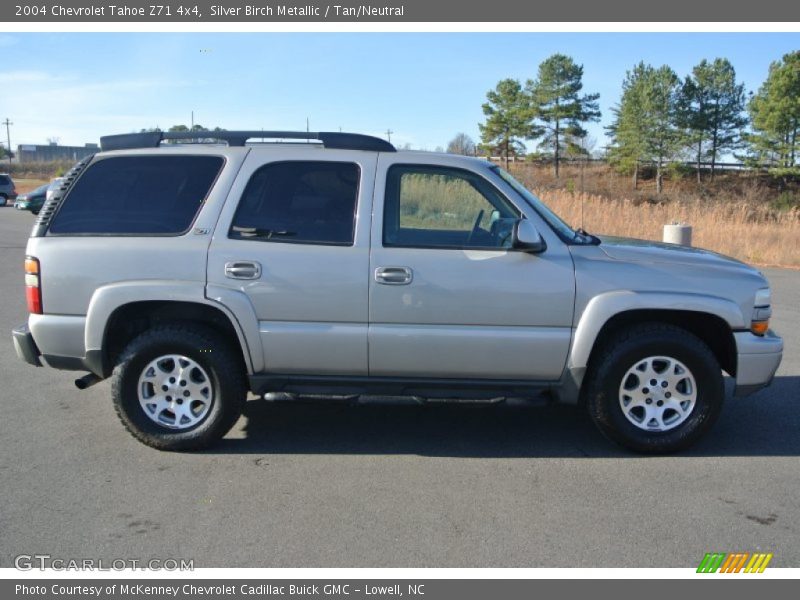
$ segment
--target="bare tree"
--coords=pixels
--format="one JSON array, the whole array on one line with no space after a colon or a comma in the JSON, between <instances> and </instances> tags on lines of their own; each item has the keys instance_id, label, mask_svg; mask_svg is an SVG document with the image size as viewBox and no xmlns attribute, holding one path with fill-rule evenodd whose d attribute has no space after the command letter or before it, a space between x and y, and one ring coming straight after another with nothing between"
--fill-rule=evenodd
<instances>
[{"instance_id":1,"label":"bare tree","mask_svg":"<svg viewBox=\"0 0 800 600\"><path fill-rule=\"evenodd\" d=\"M447 146L447 153L471 156L476 156L476 144L470 136L464 133L459 133L452 139L451 139Z\"/></svg>"}]
</instances>

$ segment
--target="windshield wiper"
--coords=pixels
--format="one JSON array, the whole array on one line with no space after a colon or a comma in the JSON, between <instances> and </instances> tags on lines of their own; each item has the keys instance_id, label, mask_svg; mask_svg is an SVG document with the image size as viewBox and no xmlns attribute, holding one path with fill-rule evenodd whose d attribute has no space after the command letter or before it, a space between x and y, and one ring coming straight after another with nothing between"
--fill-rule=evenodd
<instances>
[{"instance_id":1,"label":"windshield wiper","mask_svg":"<svg viewBox=\"0 0 800 600\"><path fill-rule=\"evenodd\" d=\"M238 233L240 237L249 238L256 238L271 239L275 237L289 237L297 235L297 232L285 230L277 230L264 228L248 227L235 226L231 228L234 232Z\"/></svg>"}]
</instances>

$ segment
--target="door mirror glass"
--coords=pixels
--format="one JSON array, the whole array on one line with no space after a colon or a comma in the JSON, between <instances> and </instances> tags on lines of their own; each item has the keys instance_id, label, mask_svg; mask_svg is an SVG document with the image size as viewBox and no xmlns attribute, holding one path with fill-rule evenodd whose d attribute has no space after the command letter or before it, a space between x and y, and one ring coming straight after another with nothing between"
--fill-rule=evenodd
<instances>
[{"instance_id":1,"label":"door mirror glass","mask_svg":"<svg viewBox=\"0 0 800 600\"><path fill-rule=\"evenodd\" d=\"M543 252L546 248L545 242L532 222L526 219L520 219L516 224L513 230L513 236L512 247L526 252L537 253Z\"/></svg>"}]
</instances>

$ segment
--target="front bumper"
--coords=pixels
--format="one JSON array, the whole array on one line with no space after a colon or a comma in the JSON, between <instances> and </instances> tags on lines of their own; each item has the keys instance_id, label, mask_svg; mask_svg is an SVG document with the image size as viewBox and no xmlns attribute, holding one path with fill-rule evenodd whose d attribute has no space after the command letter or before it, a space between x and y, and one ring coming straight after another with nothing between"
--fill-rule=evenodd
<instances>
[{"instance_id":1,"label":"front bumper","mask_svg":"<svg viewBox=\"0 0 800 600\"><path fill-rule=\"evenodd\" d=\"M35 342L27 324L25 324L14 329L12 333L15 350L19 358L28 363L35 366L41 367L40 352Z\"/></svg>"},{"instance_id":2,"label":"front bumper","mask_svg":"<svg viewBox=\"0 0 800 600\"><path fill-rule=\"evenodd\" d=\"M765 336L760 337L748 332L738 332L734 333L737 349L737 366L735 396L742 396L750 394L769 385L782 359L783 345L783 340L770 329Z\"/></svg>"}]
</instances>

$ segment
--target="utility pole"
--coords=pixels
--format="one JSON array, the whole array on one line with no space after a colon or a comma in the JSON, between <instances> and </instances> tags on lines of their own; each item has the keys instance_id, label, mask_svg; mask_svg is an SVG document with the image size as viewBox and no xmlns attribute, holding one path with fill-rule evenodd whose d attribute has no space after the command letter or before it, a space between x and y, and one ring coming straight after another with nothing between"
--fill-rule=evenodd
<instances>
[{"instance_id":1,"label":"utility pole","mask_svg":"<svg viewBox=\"0 0 800 600\"><path fill-rule=\"evenodd\" d=\"M391 134L394 133L391 129L387 129L385 133L386 133L387 137L387 141L391 143Z\"/></svg>"},{"instance_id":2,"label":"utility pole","mask_svg":"<svg viewBox=\"0 0 800 600\"><path fill-rule=\"evenodd\" d=\"M14 124L7 117L6 119L2 124L6 126L7 132L7 140L8 162L11 166L11 153L12 155L10 136L10 126Z\"/></svg>"}]
</instances>

